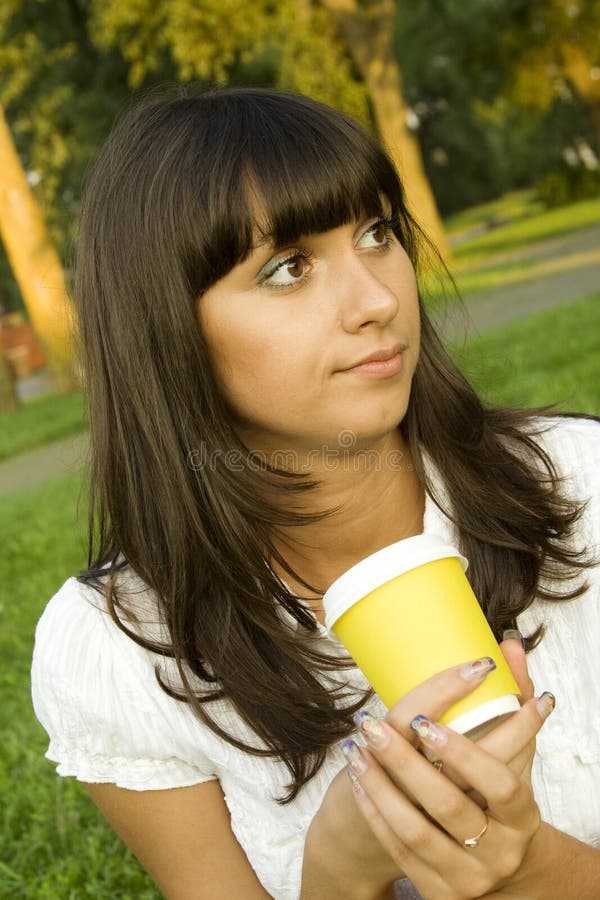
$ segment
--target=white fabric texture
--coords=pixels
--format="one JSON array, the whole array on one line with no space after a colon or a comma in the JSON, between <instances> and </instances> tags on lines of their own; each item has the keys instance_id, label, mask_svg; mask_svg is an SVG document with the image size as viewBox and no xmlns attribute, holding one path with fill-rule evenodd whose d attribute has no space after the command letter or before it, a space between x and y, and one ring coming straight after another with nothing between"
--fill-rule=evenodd
<instances>
[{"instance_id":1,"label":"white fabric texture","mask_svg":"<svg viewBox=\"0 0 600 900\"><path fill-rule=\"evenodd\" d=\"M274 799L283 795L290 774L280 762L245 754L212 733L195 718L186 705L171 698L159 687L153 670L159 662L168 676L174 677L174 666L136 644L112 622L98 593L70 577L49 602L37 626L32 669L32 691L35 713L51 739L46 757L57 764L57 774L91 782L110 782L134 790L151 790L190 785L217 778L223 790L235 834L265 889L276 900L297 900L300 893L303 848L307 829L331 780L346 762L337 747L332 747L322 768L292 803L281 807ZM539 733L532 777L534 791L544 821L596 847L600 847L600 566L584 573L590 587L583 596L571 602L551 603L538 600L519 618L518 628L527 635L543 620L548 630L540 645L526 658L537 694L550 689L557 698L556 708ZM565 492L578 500L590 499L577 534L595 557L600 556L600 422L571 419L541 420L548 429L540 439L565 479ZM258 746L262 745L226 701L211 705L210 711L225 729ZM427 496L423 530L456 542L455 527ZM152 593L130 576L146 634L161 635L161 628L154 623ZM363 674L352 668L343 676L356 688L367 687ZM344 653L343 648L318 627L329 652ZM367 706L374 715L384 715L386 706L376 696ZM439 474L428 464L437 491L444 491ZM405 882L398 884L399 896L416 896Z\"/></svg>"}]
</instances>

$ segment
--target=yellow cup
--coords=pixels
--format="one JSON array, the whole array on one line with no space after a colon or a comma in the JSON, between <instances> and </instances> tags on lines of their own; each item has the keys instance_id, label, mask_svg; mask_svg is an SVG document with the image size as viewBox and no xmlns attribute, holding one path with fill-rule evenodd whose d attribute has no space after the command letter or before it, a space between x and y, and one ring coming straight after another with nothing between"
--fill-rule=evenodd
<instances>
[{"instance_id":1,"label":"yellow cup","mask_svg":"<svg viewBox=\"0 0 600 900\"><path fill-rule=\"evenodd\" d=\"M480 726L520 709L517 684L464 573L468 563L457 550L435 535L422 534L388 546L366 558L346 572L331 585L323 597L326 627L339 638L388 708L418 685L439 671L464 662L486 656L493 658L497 666L475 690L447 710L439 720L461 734L477 730L477 737L484 731Z\"/></svg>"}]
</instances>

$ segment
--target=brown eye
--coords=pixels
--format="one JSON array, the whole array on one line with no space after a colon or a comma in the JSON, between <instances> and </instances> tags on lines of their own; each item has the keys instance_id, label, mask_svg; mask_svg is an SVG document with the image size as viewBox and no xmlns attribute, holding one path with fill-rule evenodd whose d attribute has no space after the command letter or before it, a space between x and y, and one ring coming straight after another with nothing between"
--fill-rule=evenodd
<instances>
[{"instance_id":1,"label":"brown eye","mask_svg":"<svg viewBox=\"0 0 600 900\"><path fill-rule=\"evenodd\" d=\"M382 222L376 224L373 228L371 232L376 243L384 244L387 239L387 229L386 225Z\"/></svg>"},{"instance_id":2,"label":"brown eye","mask_svg":"<svg viewBox=\"0 0 600 900\"><path fill-rule=\"evenodd\" d=\"M269 265L264 267L257 280L258 284L274 290L283 290L290 289L303 284L310 275L312 268L312 257L309 250L298 250L291 253L282 259L277 259Z\"/></svg>"},{"instance_id":3,"label":"brown eye","mask_svg":"<svg viewBox=\"0 0 600 900\"><path fill-rule=\"evenodd\" d=\"M393 244L394 236L390 221L385 219L381 219L374 222L367 229L363 234L360 239L357 246L366 249L372 249L379 250L383 252L390 248Z\"/></svg>"},{"instance_id":4,"label":"brown eye","mask_svg":"<svg viewBox=\"0 0 600 900\"><path fill-rule=\"evenodd\" d=\"M292 259L286 264L286 268L289 274L294 278L300 278L304 274L305 266L305 261L302 257L298 256Z\"/></svg>"}]
</instances>

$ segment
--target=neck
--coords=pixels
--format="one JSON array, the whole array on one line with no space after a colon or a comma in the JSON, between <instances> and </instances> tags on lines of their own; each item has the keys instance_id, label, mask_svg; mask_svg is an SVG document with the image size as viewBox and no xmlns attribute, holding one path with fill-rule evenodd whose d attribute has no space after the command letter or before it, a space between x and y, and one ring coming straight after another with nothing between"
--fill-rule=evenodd
<instances>
[{"instance_id":1,"label":"neck","mask_svg":"<svg viewBox=\"0 0 600 900\"><path fill-rule=\"evenodd\" d=\"M363 558L392 543L422 532L425 497L424 490L415 474L410 453L400 431L396 430L370 446L369 451L361 447L360 456L345 454L336 467L331 464L312 467L311 471L320 486L308 496L311 511L333 509L331 515L321 521L303 526L280 528L273 537L274 546L293 571L315 589L309 592L275 560L270 560L271 567L293 591L311 601L318 618L322 621L321 597L330 584L345 571Z\"/></svg>"}]
</instances>

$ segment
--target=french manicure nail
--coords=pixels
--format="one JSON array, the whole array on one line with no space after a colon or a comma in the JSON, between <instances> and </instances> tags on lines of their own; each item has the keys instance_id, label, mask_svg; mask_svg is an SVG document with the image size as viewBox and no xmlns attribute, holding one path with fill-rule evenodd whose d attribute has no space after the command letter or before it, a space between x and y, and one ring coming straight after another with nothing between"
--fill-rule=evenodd
<instances>
[{"instance_id":1,"label":"french manicure nail","mask_svg":"<svg viewBox=\"0 0 600 900\"><path fill-rule=\"evenodd\" d=\"M339 743L339 746L351 767L353 772L357 775L363 775L367 770L367 765L362 756L358 746L352 739L346 739Z\"/></svg>"},{"instance_id":2,"label":"french manicure nail","mask_svg":"<svg viewBox=\"0 0 600 900\"><path fill-rule=\"evenodd\" d=\"M448 739L444 730L436 723L432 722L424 716L418 715L411 720L410 727L416 733L423 742L431 746L438 747L445 745Z\"/></svg>"},{"instance_id":3,"label":"french manicure nail","mask_svg":"<svg viewBox=\"0 0 600 900\"><path fill-rule=\"evenodd\" d=\"M360 795L364 793L364 791L360 783L358 778L352 770L353 769L349 768L346 770L352 785L352 788L356 795Z\"/></svg>"},{"instance_id":4,"label":"french manicure nail","mask_svg":"<svg viewBox=\"0 0 600 900\"><path fill-rule=\"evenodd\" d=\"M554 695L550 692L546 691L536 700L536 705L539 715L544 719L548 717L555 707L556 699Z\"/></svg>"},{"instance_id":5,"label":"french manicure nail","mask_svg":"<svg viewBox=\"0 0 600 900\"><path fill-rule=\"evenodd\" d=\"M372 716L369 712L362 710L353 716L354 721L364 735L368 743L372 748L380 750L388 746L390 742L390 736L382 725L380 721Z\"/></svg>"},{"instance_id":6,"label":"french manicure nail","mask_svg":"<svg viewBox=\"0 0 600 900\"><path fill-rule=\"evenodd\" d=\"M460 668L459 672L462 678L467 681L476 681L484 677L496 668L496 663L491 657L484 657L465 664Z\"/></svg>"},{"instance_id":7,"label":"french manicure nail","mask_svg":"<svg viewBox=\"0 0 600 900\"><path fill-rule=\"evenodd\" d=\"M519 641L525 650L525 643L523 635L518 630L514 629L507 629L503 631L502 640L514 639Z\"/></svg>"}]
</instances>

